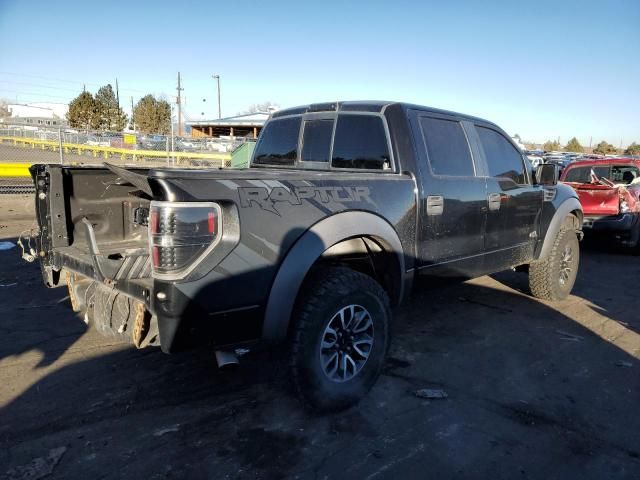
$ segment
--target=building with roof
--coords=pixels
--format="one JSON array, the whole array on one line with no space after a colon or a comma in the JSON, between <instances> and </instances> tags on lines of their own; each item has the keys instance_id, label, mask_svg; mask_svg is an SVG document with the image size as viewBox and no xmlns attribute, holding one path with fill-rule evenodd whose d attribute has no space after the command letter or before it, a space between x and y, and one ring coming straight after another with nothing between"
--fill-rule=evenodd
<instances>
[{"instance_id":1,"label":"building with roof","mask_svg":"<svg viewBox=\"0 0 640 480\"><path fill-rule=\"evenodd\" d=\"M206 137L236 136L243 137L257 138L264 124L271 114L268 112L258 112L254 113L212 120L205 120L186 122L186 126L191 128L191 137Z\"/></svg>"},{"instance_id":2,"label":"building with roof","mask_svg":"<svg viewBox=\"0 0 640 480\"><path fill-rule=\"evenodd\" d=\"M68 105L66 104L47 102L35 102L23 104L8 104L7 107L11 118L5 119L5 123L10 123L18 125L27 125L41 127L57 127L66 126L66 115L68 111Z\"/></svg>"},{"instance_id":3,"label":"building with roof","mask_svg":"<svg viewBox=\"0 0 640 480\"><path fill-rule=\"evenodd\" d=\"M33 103L19 104L8 104L7 107L12 118L26 118L33 117L37 118L64 119L68 111L68 105L63 103L43 102L31 102Z\"/></svg>"}]
</instances>

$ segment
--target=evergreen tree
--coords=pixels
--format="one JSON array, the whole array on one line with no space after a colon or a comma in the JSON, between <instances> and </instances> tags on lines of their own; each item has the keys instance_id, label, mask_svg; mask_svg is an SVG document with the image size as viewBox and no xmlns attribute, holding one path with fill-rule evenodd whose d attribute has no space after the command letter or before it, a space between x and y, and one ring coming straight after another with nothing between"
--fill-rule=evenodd
<instances>
[{"instance_id":1,"label":"evergreen tree","mask_svg":"<svg viewBox=\"0 0 640 480\"><path fill-rule=\"evenodd\" d=\"M99 116L97 111L95 99L91 93L84 91L70 102L68 112L66 116L71 127L86 130L93 128Z\"/></svg>"},{"instance_id":2,"label":"evergreen tree","mask_svg":"<svg viewBox=\"0 0 640 480\"><path fill-rule=\"evenodd\" d=\"M165 134L169 134L171 127L171 108L168 102L162 99L157 99L152 95L147 95L138 101L134 109L134 121L136 125L136 129L141 132L146 134L150 133Z\"/></svg>"},{"instance_id":3,"label":"evergreen tree","mask_svg":"<svg viewBox=\"0 0 640 480\"><path fill-rule=\"evenodd\" d=\"M627 155L640 155L640 145L635 142L631 143L624 152Z\"/></svg>"},{"instance_id":4,"label":"evergreen tree","mask_svg":"<svg viewBox=\"0 0 640 480\"><path fill-rule=\"evenodd\" d=\"M576 137L573 137L567 144L565 147L565 151L572 152L577 152L581 153L585 151L579 142Z\"/></svg>"},{"instance_id":5,"label":"evergreen tree","mask_svg":"<svg viewBox=\"0 0 640 480\"><path fill-rule=\"evenodd\" d=\"M614 146L603 140L593 149L593 153L600 154L604 155L616 152L616 148Z\"/></svg>"},{"instance_id":6,"label":"evergreen tree","mask_svg":"<svg viewBox=\"0 0 640 480\"><path fill-rule=\"evenodd\" d=\"M549 140L543 144L543 150L548 152L551 151L558 151L562 148L558 141L551 141Z\"/></svg>"},{"instance_id":7,"label":"evergreen tree","mask_svg":"<svg viewBox=\"0 0 640 480\"><path fill-rule=\"evenodd\" d=\"M94 128L102 129L112 131L122 131L125 127L127 123L127 116L118 104L118 100L111 85L107 84L99 89L95 96L95 99L99 120L96 120Z\"/></svg>"}]
</instances>

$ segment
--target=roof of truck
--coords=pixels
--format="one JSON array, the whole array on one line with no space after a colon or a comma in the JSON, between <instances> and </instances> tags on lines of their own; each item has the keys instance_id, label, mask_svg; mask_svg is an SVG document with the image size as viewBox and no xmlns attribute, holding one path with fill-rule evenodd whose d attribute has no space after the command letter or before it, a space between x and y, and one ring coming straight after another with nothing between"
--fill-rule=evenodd
<instances>
[{"instance_id":1,"label":"roof of truck","mask_svg":"<svg viewBox=\"0 0 640 480\"><path fill-rule=\"evenodd\" d=\"M419 105L403 102L373 100L375 101L340 101L317 103L288 108L283 109L273 113L272 118L276 118L284 116L315 112L334 111L368 112L381 113L387 108L391 106L399 106L404 109L414 109L433 113L456 116L462 118L474 121L479 121L493 125L494 123L481 118L457 112L449 111L426 106Z\"/></svg>"},{"instance_id":2,"label":"roof of truck","mask_svg":"<svg viewBox=\"0 0 640 480\"><path fill-rule=\"evenodd\" d=\"M591 166L619 164L631 164L640 165L640 158L619 157L613 157L611 158L578 160L571 162L568 168L583 166Z\"/></svg>"}]
</instances>

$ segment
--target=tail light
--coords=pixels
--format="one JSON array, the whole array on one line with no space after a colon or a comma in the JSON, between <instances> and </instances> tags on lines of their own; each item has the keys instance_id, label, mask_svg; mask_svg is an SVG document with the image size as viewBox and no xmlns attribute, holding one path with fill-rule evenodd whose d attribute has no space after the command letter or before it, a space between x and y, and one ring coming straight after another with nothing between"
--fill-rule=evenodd
<instances>
[{"instance_id":1,"label":"tail light","mask_svg":"<svg viewBox=\"0 0 640 480\"><path fill-rule=\"evenodd\" d=\"M169 279L177 279L182 278L189 274L214 247L221 237L221 210L218 204L199 202L155 202L151 202L149 217L149 239L154 277Z\"/></svg>"}]
</instances>

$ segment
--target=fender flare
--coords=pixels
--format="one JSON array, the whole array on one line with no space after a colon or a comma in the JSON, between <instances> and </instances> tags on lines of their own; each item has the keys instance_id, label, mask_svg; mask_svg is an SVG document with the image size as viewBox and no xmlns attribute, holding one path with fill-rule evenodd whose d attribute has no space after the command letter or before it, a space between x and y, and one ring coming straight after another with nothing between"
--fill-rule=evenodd
<instances>
[{"instance_id":1,"label":"fender flare","mask_svg":"<svg viewBox=\"0 0 640 480\"><path fill-rule=\"evenodd\" d=\"M565 219L574 211L579 211L582 215L582 207L578 199L574 197L570 197L565 200L557 209L552 218L546 233L538 259L542 259L547 258L550 254L556 237ZM582 222L582 218L579 218L580 226Z\"/></svg>"},{"instance_id":2,"label":"fender flare","mask_svg":"<svg viewBox=\"0 0 640 480\"><path fill-rule=\"evenodd\" d=\"M281 264L276 275L267 301L262 332L262 338L268 342L274 343L285 340L293 310L299 291L306 276L312 266L328 248L344 240L355 237L368 236L382 241L387 249L396 254L400 271L399 298L403 298L405 269L404 254L400 240L394 228L385 220L375 214L359 211L350 211L333 215L315 224L296 241Z\"/></svg>"}]
</instances>

